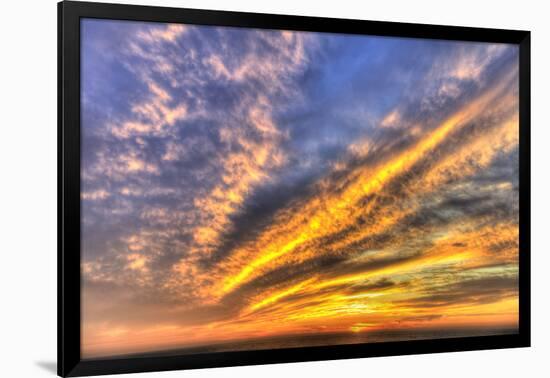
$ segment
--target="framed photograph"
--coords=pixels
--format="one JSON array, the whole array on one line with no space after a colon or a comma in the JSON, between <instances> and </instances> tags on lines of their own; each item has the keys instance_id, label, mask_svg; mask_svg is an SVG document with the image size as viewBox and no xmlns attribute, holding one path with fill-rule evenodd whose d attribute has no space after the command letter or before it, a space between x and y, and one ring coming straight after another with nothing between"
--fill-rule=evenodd
<instances>
[{"instance_id":1,"label":"framed photograph","mask_svg":"<svg viewBox=\"0 0 550 378\"><path fill-rule=\"evenodd\" d=\"M58 375L76 376L518 347L530 346L530 33L521 31L80 2L58 3L58 109L59 113L58 222Z\"/></svg>"}]
</instances>

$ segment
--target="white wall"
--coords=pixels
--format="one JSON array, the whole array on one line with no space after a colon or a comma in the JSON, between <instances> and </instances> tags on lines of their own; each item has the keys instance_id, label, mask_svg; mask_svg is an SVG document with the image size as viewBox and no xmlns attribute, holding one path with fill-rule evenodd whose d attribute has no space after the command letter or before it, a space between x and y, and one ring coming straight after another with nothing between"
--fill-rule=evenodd
<instances>
[{"instance_id":1,"label":"white wall","mask_svg":"<svg viewBox=\"0 0 550 378\"><path fill-rule=\"evenodd\" d=\"M34 377L53 376L56 354L56 2L51 0L2 1L1 39L0 124L0 280L0 327L0 377ZM185 376L190 378L231 377L301 377L368 376L476 377L480 376L503 377L549 377L550 341L549 324L550 252L546 238L550 232L547 222L550 209L548 196L550 180L547 173L550 162L548 100L550 60L550 30L545 1L417 0L334 1L304 0L255 1L251 0L144 0L131 3L210 9L219 9L379 20L506 28L528 29L532 31L532 179L533 329L533 347L528 349L451 353L443 354L229 368L133 375L168 377Z\"/></svg>"}]
</instances>

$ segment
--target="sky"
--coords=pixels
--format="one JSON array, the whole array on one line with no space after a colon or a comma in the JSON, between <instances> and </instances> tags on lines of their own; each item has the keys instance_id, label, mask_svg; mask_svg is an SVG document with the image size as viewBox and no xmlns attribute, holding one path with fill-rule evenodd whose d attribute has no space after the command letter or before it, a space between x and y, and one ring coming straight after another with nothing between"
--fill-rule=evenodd
<instances>
[{"instance_id":1,"label":"sky","mask_svg":"<svg viewBox=\"0 0 550 378\"><path fill-rule=\"evenodd\" d=\"M368 334L393 330L454 330L462 336L474 329L518 329L518 49L515 45L106 20L82 19L81 26L81 185L82 357L89 358L292 335Z\"/></svg>"}]
</instances>

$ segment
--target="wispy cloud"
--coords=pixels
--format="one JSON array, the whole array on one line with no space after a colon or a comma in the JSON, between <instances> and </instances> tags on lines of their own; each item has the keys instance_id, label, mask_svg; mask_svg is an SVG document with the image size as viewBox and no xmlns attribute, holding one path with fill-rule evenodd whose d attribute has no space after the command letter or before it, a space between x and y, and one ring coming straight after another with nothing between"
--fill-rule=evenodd
<instances>
[{"instance_id":1,"label":"wispy cloud","mask_svg":"<svg viewBox=\"0 0 550 378\"><path fill-rule=\"evenodd\" d=\"M508 45L453 42L114 21L83 21L83 133L82 190L83 356L116 354L269 336L342 332L355 334L393 329L515 327L517 323L518 206L518 97L517 49Z\"/></svg>"}]
</instances>

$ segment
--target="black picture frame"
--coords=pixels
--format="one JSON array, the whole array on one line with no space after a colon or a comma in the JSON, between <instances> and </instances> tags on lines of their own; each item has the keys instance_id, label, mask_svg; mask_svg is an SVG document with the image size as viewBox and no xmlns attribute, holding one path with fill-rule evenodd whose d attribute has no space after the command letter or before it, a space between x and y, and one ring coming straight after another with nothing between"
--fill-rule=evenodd
<instances>
[{"instance_id":1,"label":"black picture frame","mask_svg":"<svg viewBox=\"0 0 550 378\"><path fill-rule=\"evenodd\" d=\"M530 31L525 31L371 21L204 10L97 3L63 1L58 4L58 338L58 375L63 376L77 376L247 365L399 355L522 347L530 347L530 101ZM81 281L80 260L80 18L92 18L148 21L274 29L453 40L510 43L519 45L519 105L520 127L519 152L520 159L519 268L519 333L510 335L488 336L344 345L307 347L283 349L243 351L145 358L120 358L89 360L81 360L80 285Z\"/></svg>"}]
</instances>

